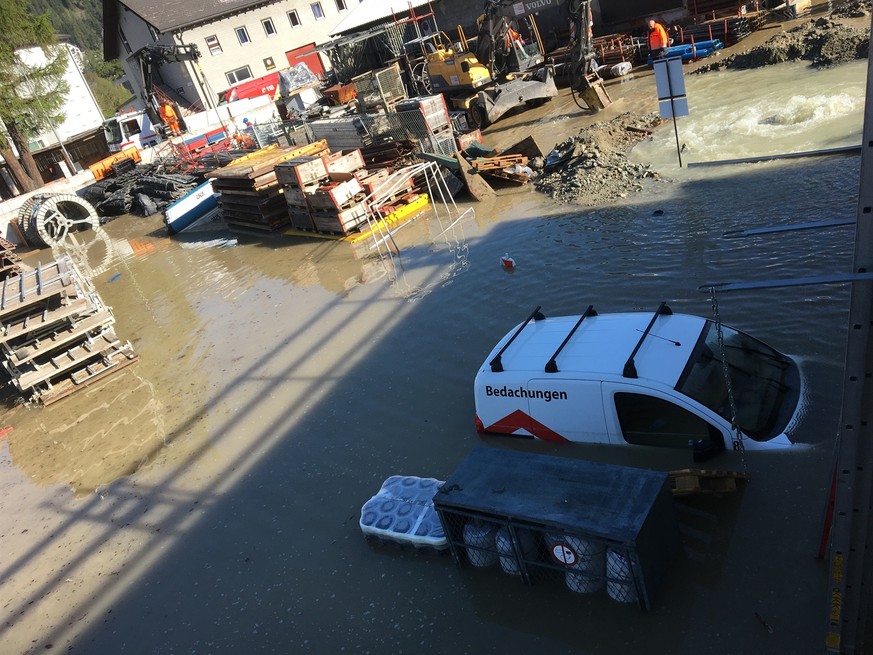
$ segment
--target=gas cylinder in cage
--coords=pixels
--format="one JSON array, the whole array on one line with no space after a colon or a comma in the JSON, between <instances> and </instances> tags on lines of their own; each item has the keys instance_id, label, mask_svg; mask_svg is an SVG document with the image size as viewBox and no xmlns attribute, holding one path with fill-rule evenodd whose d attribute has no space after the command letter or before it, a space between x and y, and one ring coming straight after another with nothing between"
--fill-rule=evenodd
<instances>
[{"instance_id":1,"label":"gas cylinder in cage","mask_svg":"<svg viewBox=\"0 0 873 655\"><path fill-rule=\"evenodd\" d=\"M562 535L548 534L545 539L553 560L570 569L565 575L565 581L568 588L577 593L593 593L603 588L606 574L606 549L603 543L595 539L588 539L570 535Z\"/></svg>"},{"instance_id":2,"label":"gas cylinder in cage","mask_svg":"<svg viewBox=\"0 0 873 655\"><path fill-rule=\"evenodd\" d=\"M463 534L464 543L468 546L466 550L469 561L473 566L483 568L496 564L498 556L496 550L495 538L498 527L496 524L481 521L473 518L464 525Z\"/></svg>"},{"instance_id":3,"label":"gas cylinder in cage","mask_svg":"<svg viewBox=\"0 0 873 655\"><path fill-rule=\"evenodd\" d=\"M502 527L497 531L495 539L496 544L496 548L499 554L499 560L501 568L505 573L512 575L521 575L521 567L517 559L510 532L508 527ZM519 545L524 559L530 559L534 557L536 553L536 542L533 534L525 530L516 530L516 535L519 541Z\"/></svg>"},{"instance_id":4,"label":"gas cylinder in cage","mask_svg":"<svg viewBox=\"0 0 873 655\"><path fill-rule=\"evenodd\" d=\"M607 551L606 564L607 581L606 586L608 595L616 601L624 603L634 603L639 601L630 560L623 552L609 547Z\"/></svg>"}]
</instances>

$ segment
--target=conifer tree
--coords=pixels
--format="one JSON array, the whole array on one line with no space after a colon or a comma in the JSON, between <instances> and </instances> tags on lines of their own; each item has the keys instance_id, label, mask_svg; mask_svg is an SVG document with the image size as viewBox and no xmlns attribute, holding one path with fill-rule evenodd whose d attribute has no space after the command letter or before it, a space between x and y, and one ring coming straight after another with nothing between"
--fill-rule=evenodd
<instances>
[{"instance_id":1,"label":"conifer tree","mask_svg":"<svg viewBox=\"0 0 873 655\"><path fill-rule=\"evenodd\" d=\"M68 87L63 77L67 64L67 53L58 43L56 33L46 14L34 15L29 12L24 0L1 0L0 5L0 98L0 154L6 162L10 172L23 191L30 191L42 186L42 180L28 145L30 139L63 119L62 109ZM42 65L24 65L21 50L42 47L46 63Z\"/></svg>"}]
</instances>

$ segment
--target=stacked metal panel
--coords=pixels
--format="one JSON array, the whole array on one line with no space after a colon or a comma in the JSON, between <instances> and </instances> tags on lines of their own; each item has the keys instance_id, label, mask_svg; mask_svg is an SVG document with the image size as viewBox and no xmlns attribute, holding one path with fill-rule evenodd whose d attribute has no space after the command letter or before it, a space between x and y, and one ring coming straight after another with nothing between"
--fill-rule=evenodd
<instances>
[{"instance_id":1,"label":"stacked metal panel","mask_svg":"<svg viewBox=\"0 0 873 655\"><path fill-rule=\"evenodd\" d=\"M0 278L4 278L20 272L20 257L14 251L16 245L0 237Z\"/></svg>"},{"instance_id":2,"label":"stacked metal panel","mask_svg":"<svg viewBox=\"0 0 873 655\"><path fill-rule=\"evenodd\" d=\"M681 42L685 44L696 43L712 40L719 40L726 46L735 44L750 35L754 28L749 18L742 16L731 17L707 21L697 24L683 27L680 33Z\"/></svg>"},{"instance_id":3,"label":"stacked metal panel","mask_svg":"<svg viewBox=\"0 0 873 655\"><path fill-rule=\"evenodd\" d=\"M318 156L302 157L278 164L276 168L276 177L284 187L283 191L291 224L295 229L335 234L348 234L366 220L366 207L362 202L366 192L356 173L363 169L364 161L359 149L346 152L334 153L326 152Z\"/></svg>"},{"instance_id":4,"label":"stacked metal panel","mask_svg":"<svg viewBox=\"0 0 873 655\"><path fill-rule=\"evenodd\" d=\"M3 279L0 294L0 353L3 367L11 378L12 384L30 400L48 405L135 362L138 358L129 342L119 340L113 328L115 320L110 308L103 303L90 281L78 271L68 255L56 261Z\"/></svg>"}]
</instances>

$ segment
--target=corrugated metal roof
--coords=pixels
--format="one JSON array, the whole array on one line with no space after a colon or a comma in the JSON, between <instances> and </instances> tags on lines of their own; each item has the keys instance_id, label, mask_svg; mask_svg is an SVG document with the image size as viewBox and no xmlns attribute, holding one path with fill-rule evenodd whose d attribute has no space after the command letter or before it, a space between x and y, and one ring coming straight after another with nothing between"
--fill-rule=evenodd
<instances>
[{"instance_id":1,"label":"corrugated metal roof","mask_svg":"<svg viewBox=\"0 0 873 655\"><path fill-rule=\"evenodd\" d=\"M330 36L337 36L349 33L378 22L383 21L387 18L391 18L395 15L406 15L409 11L429 4L429 0L370 0L362 0L358 6L353 8L347 16L330 32Z\"/></svg>"},{"instance_id":2,"label":"corrugated metal roof","mask_svg":"<svg viewBox=\"0 0 873 655\"><path fill-rule=\"evenodd\" d=\"M176 0L121 0L121 4L163 33L218 19L226 15L266 5L275 4L277 0L187 0L183 2Z\"/></svg>"}]
</instances>

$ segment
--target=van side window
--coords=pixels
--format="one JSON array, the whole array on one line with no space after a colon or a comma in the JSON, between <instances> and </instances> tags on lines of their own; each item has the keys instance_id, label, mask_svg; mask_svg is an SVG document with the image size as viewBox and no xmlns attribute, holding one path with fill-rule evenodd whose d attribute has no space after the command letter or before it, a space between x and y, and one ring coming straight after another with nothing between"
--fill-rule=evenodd
<instances>
[{"instance_id":1,"label":"van side window","mask_svg":"<svg viewBox=\"0 0 873 655\"><path fill-rule=\"evenodd\" d=\"M714 438L719 441L724 441L719 430L691 412L668 401L647 395L622 392L614 394L614 400L623 437L629 444L657 446L688 447L693 441L706 441Z\"/></svg>"},{"instance_id":2,"label":"van side window","mask_svg":"<svg viewBox=\"0 0 873 655\"><path fill-rule=\"evenodd\" d=\"M131 119L123 122L124 129L127 135L135 135L141 133L141 127L139 123L136 119Z\"/></svg>"}]
</instances>

